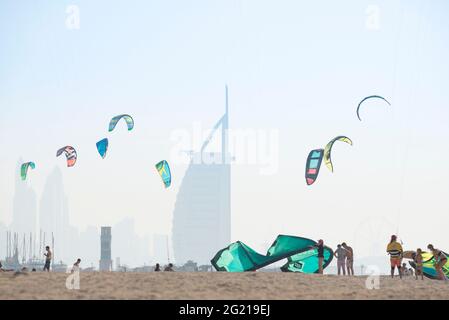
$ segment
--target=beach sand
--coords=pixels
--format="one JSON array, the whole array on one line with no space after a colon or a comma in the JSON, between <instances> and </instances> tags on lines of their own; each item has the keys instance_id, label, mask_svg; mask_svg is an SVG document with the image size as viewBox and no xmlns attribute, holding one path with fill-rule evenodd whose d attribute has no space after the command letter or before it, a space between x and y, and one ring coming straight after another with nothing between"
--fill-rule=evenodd
<instances>
[{"instance_id":1,"label":"beach sand","mask_svg":"<svg viewBox=\"0 0 449 320\"><path fill-rule=\"evenodd\" d=\"M202 300L213 299L343 299L449 299L449 283L445 282L426 279L417 281L410 277L402 280L381 276L380 281L380 290L367 290L365 284L367 277L340 277L332 275L311 275L275 272L275 273L254 272L242 273L232 273L213 272L209 273L167 272L154 273L88 272L80 274L80 290L68 290L65 285L67 274L61 273L47 273L40 272L15 276L11 273L0 273L0 299L171 299L198 299Z\"/></svg>"}]
</instances>

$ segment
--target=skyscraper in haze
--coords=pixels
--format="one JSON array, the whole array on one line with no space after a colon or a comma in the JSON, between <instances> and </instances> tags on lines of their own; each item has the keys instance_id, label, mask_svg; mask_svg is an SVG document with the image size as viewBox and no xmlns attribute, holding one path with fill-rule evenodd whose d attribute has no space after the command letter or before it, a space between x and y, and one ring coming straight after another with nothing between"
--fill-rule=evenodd
<instances>
[{"instance_id":1,"label":"skyscraper in haze","mask_svg":"<svg viewBox=\"0 0 449 320\"><path fill-rule=\"evenodd\" d=\"M230 188L230 168L228 146L229 115L228 110L228 93L226 87L226 107L224 116L218 121L210 135L203 144L200 151L192 154L191 161L184 177L178 193L174 211L173 220L172 236L174 255L177 264L182 264L191 259L200 264L210 264L210 260L217 251L230 243L231 233ZM221 127L221 152L206 152L205 150L216 131Z\"/></svg>"},{"instance_id":2,"label":"skyscraper in haze","mask_svg":"<svg viewBox=\"0 0 449 320\"><path fill-rule=\"evenodd\" d=\"M65 194L61 170L57 167L55 167L47 178L41 198L39 211L40 229L46 236L46 245L51 245L52 235L53 233L55 244L55 248L53 248L54 257L57 262L73 258L68 251L68 244L70 237L69 213L67 196Z\"/></svg>"},{"instance_id":3,"label":"skyscraper in haze","mask_svg":"<svg viewBox=\"0 0 449 320\"><path fill-rule=\"evenodd\" d=\"M13 202L13 216L11 228L12 232L17 232L21 235L23 234L36 233L37 208L37 203L36 194L28 182L20 179L20 166L23 161L19 160L16 170L15 177L15 188Z\"/></svg>"},{"instance_id":4,"label":"skyscraper in haze","mask_svg":"<svg viewBox=\"0 0 449 320\"><path fill-rule=\"evenodd\" d=\"M168 254L169 254L167 246L168 239L168 235L156 234L154 235L153 236L153 260L157 263L168 263Z\"/></svg>"}]
</instances>

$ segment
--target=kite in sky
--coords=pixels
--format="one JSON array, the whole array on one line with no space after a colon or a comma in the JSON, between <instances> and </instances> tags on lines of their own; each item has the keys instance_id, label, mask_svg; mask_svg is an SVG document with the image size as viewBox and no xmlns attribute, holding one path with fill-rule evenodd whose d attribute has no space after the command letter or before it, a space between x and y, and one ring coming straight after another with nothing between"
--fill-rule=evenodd
<instances>
[{"instance_id":1,"label":"kite in sky","mask_svg":"<svg viewBox=\"0 0 449 320\"><path fill-rule=\"evenodd\" d=\"M134 122L133 118L129 115L125 114L121 115L119 115L114 117L110 120L109 127L109 132L113 131L115 128L118 122L123 118L126 122L128 130L129 131L131 131L134 127Z\"/></svg>"},{"instance_id":2,"label":"kite in sky","mask_svg":"<svg viewBox=\"0 0 449 320\"><path fill-rule=\"evenodd\" d=\"M28 163L23 163L21 166L21 178L22 180L26 180L27 175L28 171L29 168L34 169L35 169L35 163L33 162L26 162Z\"/></svg>"},{"instance_id":3,"label":"kite in sky","mask_svg":"<svg viewBox=\"0 0 449 320\"><path fill-rule=\"evenodd\" d=\"M305 176L307 185L312 185L316 180L318 176L323 156L325 150L321 149L317 149L311 151L308 156L306 164L306 169Z\"/></svg>"},{"instance_id":4,"label":"kite in sky","mask_svg":"<svg viewBox=\"0 0 449 320\"><path fill-rule=\"evenodd\" d=\"M171 184L171 174L169 165L167 161L165 160L163 160L156 164L156 168L158 172L161 177L166 188L168 188Z\"/></svg>"},{"instance_id":5,"label":"kite in sky","mask_svg":"<svg viewBox=\"0 0 449 320\"><path fill-rule=\"evenodd\" d=\"M96 145L97 149L99 153L103 159L107 156L106 155L108 148L108 139L106 138L97 142Z\"/></svg>"},{"instance_id":6,"label":"kite in sky","mask_svg":"<svg viewBox=\"0 0 449 320\"><path fill-rule=\"evenodd\" d=\"M287 263L280 268L284 272L318 273L319 269L319 262L317 248L315 247L317 243L310 239L300 237L284 235L278 235L276 239L267 252L265 256L258 253L242 242L238 241L219 251L211 261L212 264L217 271L238 272L253 271L287 258ZM323 269L329 265L333 258L333 252L331 248L324 246L324 254Z\"/></svg>"},{"instance_id":7,"label":"kite in sky","mask_svg":"<svg viewBox=\"0 0 449 320\"><path fill-rule=\"evenodd\" d=\"M359 112L361 106L366 100L375 98L383 100L389 105L391 105L389 101L387 101L384 97L376 95L372 95L367 97L366 97L358 104L357 111L357 116L360 121L361 121L360 115Z\"/></svg>"},{"instance_id":8,"label":"kite in sky","mask_svg":"<svg viewBox=\"0 0 449 320\"><path fill-rule=\"evenodd\" d=\"M73 167L75 164L77 160L77 153L75 149L71 146L66 146L62 148L61 148L57 151L56 156L58 157L63 153L65 154L67 161L67 166L69 167Z\"/></svg>"},{"instance_id":9,"label":"kite in sky","mask_svg":"<svg viewBox=\"0 0 449 320\"><path fill-rule=\"evenodd\" d=\"M331 153L333 145L336 141L340 141L345 142L351 145L352 146L353 144L350 138L349 138L345 136L338 136L330 141L326 146L324 150L324 160L326 165L331 172L333 172L333 166L331 158Z\"/></svg>"}]
</instances>

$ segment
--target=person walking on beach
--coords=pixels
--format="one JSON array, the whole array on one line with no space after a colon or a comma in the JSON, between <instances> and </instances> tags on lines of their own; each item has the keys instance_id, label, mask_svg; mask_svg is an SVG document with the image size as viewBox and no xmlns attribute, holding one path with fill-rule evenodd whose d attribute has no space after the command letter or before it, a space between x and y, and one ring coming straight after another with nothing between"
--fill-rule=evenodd
<instances>
[{"instance_id":1,"label":"person walking on beach","mask_svg":"<svg viewBox=\"0 0 449 320\"><path fill-rule=\"evenodd\" d=\"M80 270L80 266L81 260L79 257L75 263L74 263L71 271L72 273L77 272L81 271Z\"/></svg>"},{"instance_id":2,"label":"person walking on beach","mask_svg":"<svg viewBox=\"0 0 449 320\"><path fill-rule=\"evenodd\" d=\"M442 268L447 262L447 258L445 254L440 250L435 248L432 244L430 244L426 247L431 251L435 260L435 268L437 272L439 280L448 280L444 273Z\"/></svg>"},{"instance_id":3,"label":"person walking on beach","mask_svg":"<svg viewBox=\"0 0 449 320\"><path fill-rule=\"evenodd\" d=\"M160 272L161 271L160 266L159 262L158 264L157 262L155 266L154 272Z\"/></svg>"},{"instance_id":4,"label":"person walking on beach","mask_svg":"<svg viewBox=\"0 0 449 320\"><path fill-rule=\"evenodd\" d=\"M354 260L353 249L350 247L344 242L343 241L342 246L346 252L346 262L347 274L350 275L354 276L353 262Z\"/></svg>"},{"instance_id":5,"label":"person walking on beach","mask_svg":"<svg viewBox=\"0 0 449 320\"><path fill-rule=\"evenodd\" d=\"M337 248L334 253L335 258L337 258L337 261L338 275L340 275L342 270L343 275L346 275L345 263L346 261L346 251L343 247L342 249L342 245L338 244Z\"/></svg>"},{"instance_id":6,"label":"person walking on beach","mask_svg":"<svg viewBox=\"0 0 449 320\"><path fill-rule=\"evenodd\" d=\"M403 250L401 245L398 241L397 243L397 239L396 235L392 235L391 238L390 242L387 246L387 252L390 256L391 271L391 275L392 279L394 276L394 272L396 266L401 280L402 278L402 273L401 268L402 256Z\"/></svg>"},{"instance_id":7,"label":"person walking on beach","mask_svg":"<svg viewBox=\"0 0 449 320\"><path fill-rule=\"evenodd\" d=\"M415 269L416 267L415 274L415 279L418 280L418 276L420 275L422 280L424 280L423 273L423 263L422 250L419 248L418 248L415 255L414 255L413 259L415 263Z\"/></svg>"},{"instance_id":8,"label":"person walking on beach","mask_svg":"<svg viewBox=\"0 0 449 320\"><path fill-rule=\"evenodd\" d=\"M50 266L52 258L52 253L49 246L46 246L46 253L44 253L45 259L45 263L43 271L45 271L49 272L50 270Z\"/></svg>"}]
</instances>

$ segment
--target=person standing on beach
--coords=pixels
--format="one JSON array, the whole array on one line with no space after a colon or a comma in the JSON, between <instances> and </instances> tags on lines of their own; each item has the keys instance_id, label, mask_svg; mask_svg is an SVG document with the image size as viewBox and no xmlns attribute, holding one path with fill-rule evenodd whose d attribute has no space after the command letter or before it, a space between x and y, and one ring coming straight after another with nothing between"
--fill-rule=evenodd
<instances>
[{"instance_id":1,"label":"person standing on beach","mask_svg":"<svg viewBox=\"0 0 449 320\"><path fill-rule=\"evenodd\" d=\"M391 238L390 242L387 246L387 252L390 256L391 271L391 275L392 279L394 276L394 272L396 266L401 280L402 278L402 273L401 268L402 256L403 250L401 245L398 241L397 243L397 239L396 235L392 235Z\"/></svg>"},{"instance_id":2,"label":"person standing on beach","mask_svg":"<svg viewBox=\"0 0 449 320\"><path fill-rule=\"evenodd\" d=\"M420 275L422 280L424 280L423 275L423 263L422 250L419 248L418 248L416 253L413 258L416 267L415 274L415 279L418 280L418 276Z\"/></svg>"},{"instance_id":3,"label":"person standing on beach","mask_svg":"<svg viewBox=\"0 0 449 320\"><path fill-rule=\"evenodd\" d=\"M156 263L154 271L156 272L160 272L161 271L160 266L160 264L158 263Z\"/></svg>"},{"instance_id":4,"label":"person standing on beach","mask_svg":"<svg viewBox=\"0 0 449 320\"><path fill-rule=\"evenodd\" d=\"M317 248L318 253L317 258L318 256L318 272L319 274L323 274L323 270L324 254L324 242L321 238L316 245L315 244L314 248Z\"/></svg>"},{"instance_id":5,"label":"person standing on beach","mask_svg":"<svg viewBox=\"0 0 449 320\"><path fill-rule=\"evenodd\" d=\"M335 258L337 258L337 262L338 274L339 276L341 273L341 268L342 270L343 275L346 275L345 263L346 257L346 251L343 247L342 249L342 245L338 244L337 248L334 253Z\"/></svg>"},{"instance_id":6,"label":"person standing on beach","mask_svg":"<svg viewBox=\"0 0 449 320\"><path fill-rule=\"evenodd\" d=\"M444 273L442 269L443 267L447 262L447 258L445 254L440 250L435 248L432 244L430 244L426 247L431 251L435 260L435 268L437 272L438 276L440 280L448 280Z\"/></svg>"},{"instance_id":7,"label":"person standing on beach","mask_svg":"<svg viewBox=\"0 0 449 320\"><path fill-rule=\"evenodd\" d=\"M52 258L52 253L49 246L46 246L46 253L44 253L45 259L45 263L43 271L45 271L49 272L50 270L50 266Z\"/></svg>"},{"instance_id":8,"label":"person standing on beach","mask_svg":"<svg viewBox=\"0 0 449 320\"><path fill-rule=\"evenodd\" d=\"M343 241L342 246L346 252L346 260L347 274L353 276L354 274L353 264L354 258L353 253L353 249L350 247L344 242Z\"/></svg>"}]
</instances>

